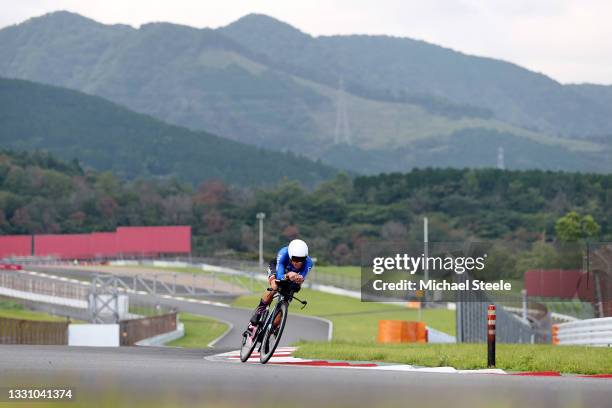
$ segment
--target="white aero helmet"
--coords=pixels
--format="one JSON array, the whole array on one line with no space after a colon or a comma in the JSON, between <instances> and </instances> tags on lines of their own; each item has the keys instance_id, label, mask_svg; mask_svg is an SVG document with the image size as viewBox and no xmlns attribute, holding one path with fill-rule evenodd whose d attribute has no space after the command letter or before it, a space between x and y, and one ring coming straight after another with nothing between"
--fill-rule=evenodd
<instances>
[{"instance_id":1,"label":"white aero helmet","mask_svg":"<svg viewBox=\"0 0 612 408\"><path fill-rule=\"evenodd\" d=\"M308 248L307 244L303 241L299 239L294 239L289 243L288 248L288 254L291 259L296 258L304 260L308 255Z\"/></svg>"}]
</instances>

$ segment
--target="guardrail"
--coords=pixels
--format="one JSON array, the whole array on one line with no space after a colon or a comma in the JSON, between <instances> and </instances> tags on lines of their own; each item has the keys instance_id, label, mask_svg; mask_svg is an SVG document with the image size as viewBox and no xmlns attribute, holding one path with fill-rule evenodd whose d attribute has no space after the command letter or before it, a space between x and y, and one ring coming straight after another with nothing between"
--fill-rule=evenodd
<instances>
[{"instance_id":1,"label":"guardrail","mask_svg":"<svg viewBox=\"0 0 612 408\"><path fill-rule=\"evenodd\" d=\"M41 345L68 345L68 340L67 333L69 322L52 322L36 321L6 318L0 318L0 344L18 344Z\"/></svg>"},{"instance_id":2,"label":"guardrail","mask_svg":"<svg viewBox=\"0 0 612 408\"><path fill-rule=\"evenodd\" d=\"M573 322L558 324L552 326L552 340L553 344L564 345L579 345L602 346L612 346L612 316L605 318L599 318L583 320Z\"/></svg>"}]
</instances>

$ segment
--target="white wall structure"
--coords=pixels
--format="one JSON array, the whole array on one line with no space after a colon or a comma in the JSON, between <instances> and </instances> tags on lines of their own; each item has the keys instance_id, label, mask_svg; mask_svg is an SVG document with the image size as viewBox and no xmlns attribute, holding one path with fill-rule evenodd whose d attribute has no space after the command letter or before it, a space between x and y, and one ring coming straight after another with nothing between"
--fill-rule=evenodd
<instances>
[{"instance_id":1,"label":"white wall structure","mask_svg":"<svg viewBox=\"0 0 612 408\"><path fill-rule=\"evenodd\" d=\"M120 344L120 330L118 324L70 324L68 330L68 346L85 346L108 347L118 347Z\"/></svg>"}]
</instances>

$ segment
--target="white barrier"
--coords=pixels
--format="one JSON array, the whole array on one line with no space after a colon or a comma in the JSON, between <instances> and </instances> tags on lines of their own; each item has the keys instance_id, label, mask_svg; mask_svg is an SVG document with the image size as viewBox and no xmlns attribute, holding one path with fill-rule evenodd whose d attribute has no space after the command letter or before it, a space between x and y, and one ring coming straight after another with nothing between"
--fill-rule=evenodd
<instances>
[{"instance_id":1,"label":"white barrier","mask_svg":"<svg viewBox=\"0 0 612 408\"><path fill-rule=\"evenodd\" d=\"M120 324L70 324L68 327L68 346L120 347ZM185 332L184 323L178 323L176 331L164 333L145 339L139 341L135 345L144 346L160 346L184 336Z\"/></svg>"},{"instance_id":2,"label":"white barrier","mask_svg":"<svg viewBox=\"0 0 612 408\"><path fill-rule=\"evenodd\" d=\"M612 346L612 316L605 318L599 318L582 320L566 323L559 324L553 326L553 343L561 345L580 345L603 346Z\"/></svg>"},{"instance_id":3,"label":"white barrier","mask_svg":"<svg viewBox=\"0 0 612 408\"><path fill-rule=\"evenodd\" d=\"M120 344L119 324L70 324L68 328L68 345L73 346L86 346L109 347L118 347Z\"/></svg>"}]
</instances>

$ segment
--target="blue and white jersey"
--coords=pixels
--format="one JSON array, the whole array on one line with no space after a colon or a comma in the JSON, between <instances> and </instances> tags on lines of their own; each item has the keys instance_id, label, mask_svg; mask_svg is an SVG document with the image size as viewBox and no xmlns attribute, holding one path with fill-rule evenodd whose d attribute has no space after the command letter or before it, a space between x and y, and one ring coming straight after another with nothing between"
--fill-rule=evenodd
<instances>
[{"instance_id":1,"label":"blue and white jersey","mask_svg":"<svg viewBox=\"0 0 612 408\"><path fill-rule=\"evenodd\" d=\"M284 247L279 250L276 259L276 279L281 280L283 279L286 272L295 272L299 274L305 279L308 273L312 269L313 265L312 259L308 255L300 270L294 268L290 260L288 252L288 247Z\"/></svg>"}]
</instances>

